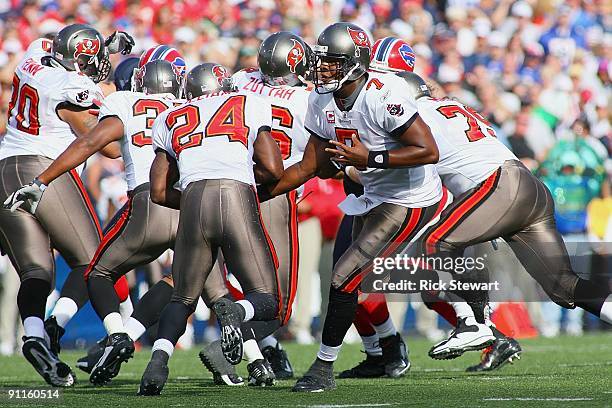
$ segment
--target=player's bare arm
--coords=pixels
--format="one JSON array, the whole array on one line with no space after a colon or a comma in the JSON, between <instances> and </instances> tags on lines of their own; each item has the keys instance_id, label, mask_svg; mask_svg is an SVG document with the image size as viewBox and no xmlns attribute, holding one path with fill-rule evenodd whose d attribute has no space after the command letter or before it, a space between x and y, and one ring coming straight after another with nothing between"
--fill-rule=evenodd
<instances>
[{"instance_id":1,"label":"player's bare arm","mask_svg":"<svg viewBox=\"0 0 612 408\"><path fill-rule=\"evenodd\" d=\"M89 108L85 108L66 103L61 105L57 110L58 116L65 122L69 124L77 139L87 136L94 127L96 127L98 120L97 116L90 113ZM97 150L105 156L113 159L121 156L119 145L110 141Z\"/></svg>"},{"instance_id":2,"label":"player's bare arm","mask_svg":"<svg viewBox=\"0 0 612 408\"><path fill-rule=\"evenodd\" d=\"M154 203L171 208L180 209L181 193L173 187L179 179L179 171L176 161L165 151L158 149L154 160L150 170L150 193L151 199Z\"/></svg>"},{"instance_id":3,"label":"player's bare arm","mask_svg":"<svg viewBox=\"0 0 612 408\"><path fill-rule=\"evenodd\" d=\"M409 127L403 126L396 130L397 138L405 147L400 148L387 151L388 157L387 168L396 168L409 167L417 165L434 164L438 162L439 156L438 149L430 129L421 118L417 115L415 119ZM358 169L364 169L368 167L371 152L364 146L355 134L352 138L352 146L332 140L330 142L336 148L326 148L327 153L334 154L333 160L342 164L354 166Z\"/></svg>"},{"instance_id":4,"label":"player's bare arm","mask_svg":"<svg viewBox=\"0 0 612 408\"><path fill-rule=\"evenodd\" d=\"M330 154L325 150L328 145L327 140L312 134L306 146L302 160L296 163L285 170L281 179L276 183L265 186L261 186L258 190L260 201L265 201L271 198L288 192L300 186L310 179L316 176L323 178L328 178L337 173L337 168L334 167L330 160Z\"/></svg>"},{"instance_id":5,"label":"player's bare arm","mask_svg":"<svg viewBox=\"0 0 612 408\"><path fill-rule=\"evenodd\" d=\"M107 117L98 123L96 118L85 111L86 115L92 118L86 120L95 122L94 127L83 136L76 138L64 152L42 173L38 176L38 180L47 185L58 177L81 164L94 154L111 143L120 139L123 135L123 124L118 118L112 117ZM71 121L81 114L68 111L71 113L64 113L62 118L67 117L66 121L73 126ZM84 128L91 123L80 124Z\"/></svg>"},{"instance_id":6,"label":"player's bare arm","mask_svg":"<svg viewBox=\"0 0 612 408\"><path fill-rule=\"evenodd\" d=\"M271 136L270 131L266 130L259 131L259 133L254 145L253 159L255 163L254 168L255 181L263 184L277 182L283 174L284 169L280 151L278 145Z\"/></svg>"}]
</instances>

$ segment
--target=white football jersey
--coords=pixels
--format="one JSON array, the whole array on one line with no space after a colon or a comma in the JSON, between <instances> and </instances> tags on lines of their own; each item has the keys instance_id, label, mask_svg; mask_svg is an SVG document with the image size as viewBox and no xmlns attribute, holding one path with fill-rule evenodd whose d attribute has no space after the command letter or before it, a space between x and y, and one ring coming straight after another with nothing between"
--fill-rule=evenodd
<instances>
[{"instance_id":1,"label":"white football jersey","mask_svg":"<svg viewBox=\"0 0 612 408\"><path fill-rule=\"evenodd\" d=\"M0 160L8 157L20 155L39 155L54 159L65 150L75 137L69 125L60 119L56 112L57 105L64 102L83 107L91 107L95 100L101 101L103 97L102 90L88 77L73 71L67 71L62 68L55 68L42 65L40 59L44 54L40 48L45 43L37 40L28 50L16 69L13 79L12 95L9 105L9 117L6 134L0 145Z\"/></svg>"},{"instance_id":2,"label":"white football jersey","mask_svg":"<svg viewBox=\"0 0 612 408\"><path fill-rule=\"evenodd\" d=\"M455 100L424 97L417 99L417 106L419 114L431 130L439 149L439 160L436 167L444 185L456 196L475 187L489 176L507 160L518 160L514 154L496 138L494 131L486 119L482 117L479 113Z\"/></svg>"},{"instance_id":3,"label":"white football jersey","mask_svg":"<svg viewBox=\"0 0 612 408\"><path fill-rule=\"evenodd\" d=\"M260 129L271 130L271 106L267 99L242 91L237 92L217 92L194 99L180 106L167 110L158 116L153 126L153 144L155 149L161 148L176 159L180 173L179 188L182 192L192 182L207 179L232 179L255 186L253 170L253 147Z\"/></svg>"},{"instance_id":4,"label":"white football jersey","mask_svg":"<svg viewBox=\"0 0 612 408\"><path fill-rule=\"evenodd\" d=\"M284 169L300 161L310 134L304 129L304 120L308 105L310 90L305 87L293 87L287 86L271 87L263 83L260 71L256 69L238 71L232 78L238 89L264 97L272 104L272 136L279 145L283 161Z\"/></svg>"},{"instance_id":5,"label":"white football jersey","mask_svg":"<svg viewBox=\"0 0 612 408\"><path fill-rule=\"evenodd\" d=\"M337 106L331 93L320 95L315 92L311 94L305 122L306 129L322 138L331 139L350 144L352 135L356 134L369 151L391 150L404 147L397 139L391 136L392 132L404 126L417 116L417 107L414 98L410 97L404 80L395 75L370 72L367 82L358 96L351 110L347 112L341 111ZM442 195L442 186L434 165L425 165L407 168L379 169L370 168L359 172L361 181L364 186L364 197L378 203L383 202L391 203L413 208L426 207L438 202Z\"/></svg>"},{"instance_id":6,"label":"white football jersey","mask_svg":"<svg viewBox=\"0 0 612 408\"><path fill-rule=\"evenodd\" d=\"M167 109L182 103L169 94L149 95L139 92L119 91L113 93L106 97L100 109L99 120L109 117L117 117L124 125L124 135L120 141L121 151L125 167L125 172L129 190L133 190L138 186L149 181L149 171L155 156L152 146L152 126L157 116Z\"/></svg>"}]
</instances>

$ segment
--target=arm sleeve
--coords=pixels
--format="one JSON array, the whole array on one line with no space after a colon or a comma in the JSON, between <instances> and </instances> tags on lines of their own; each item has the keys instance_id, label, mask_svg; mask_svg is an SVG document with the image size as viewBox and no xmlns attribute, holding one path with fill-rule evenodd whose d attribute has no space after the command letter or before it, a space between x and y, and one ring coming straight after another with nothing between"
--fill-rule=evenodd
<instances>
[{"instance_id":1,"label":"arm sleeve","mask_svg":"<svg viewBox=\"0 0 612 408\"><path fill-rule=\"evenodd\" d=\"M131 103L125 96L124 92L120 91L119 92L115 92L106 97L103 101L99 111L98 118L99 121L107 117L116 117L121 120L124 124L127 123L128 118L131 108Z\"/></svg>"},{"instance_id":2,"label":"arm sleeve","mask_svg":"<svg viewBox=\"0 0 612 408\"><path fill-rule=\"evenodd\" d=\"M156 118L153 124L152 131L153 147L154 151L161 149L167 152L172 157L176 160L176 156L172 146L171 136L169 131L165 123L168 111L165 111Z\"/></svg>"},{"instance_id":3,"label":"arm sleeve","mask_svg":"<svg viewBox=\"0 0 612 408\"><path fill-rule=\"evenodd\" d=\"M382 94L379 103L374 103L370 104L373 110L373 115L374 119L379 126L387 132L392 135L396 134L398 130L405 129L411 125L418 115L416 101L414 97L410 96L410 91L404 81L400 78L391 77L385 79L385 87L381 90Z\"/></svg>"},{"instance_id":4,"label":"arm sleeve","mask_svg":"<svg viewBox=\"0 0 612 408\"><path fill-rule=\"evenodd\" d=\"M320 138L326 139L330 139L326 132L323 131L324 127L324 120L327 120L326 116L328 113L323 111L316 105L312 103L313 99L312 93L309 99L308 106L304 121L304 126L307 131L312 135L318 136ZM332 112L328 114L334 115L334 113Z\"/></svg>"},{"instance_id":5,"label":"arm sleeve","mask_svg":"<svg viewBox=\"0 0 612 408\"><path fill-rule=\"evenodd\" d=\"M103 93L100 87L89 78L83 75L78 74L74 72L70 72L64 85L61 90L61 102L67 102L77 106L87 108L100 103L103 99Z\"/></svg>"}]
</instances>

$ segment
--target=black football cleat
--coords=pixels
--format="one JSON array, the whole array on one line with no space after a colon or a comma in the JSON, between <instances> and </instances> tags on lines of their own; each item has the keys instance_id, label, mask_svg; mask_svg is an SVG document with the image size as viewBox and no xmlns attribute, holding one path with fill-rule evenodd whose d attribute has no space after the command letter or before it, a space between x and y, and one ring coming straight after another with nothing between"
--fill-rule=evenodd
<instances>
[{"instance_id":1,"label":"black football cleat","mask_svg":"<svg viewBox=\"0 0 612 408\"><path fill-rule=\"evenodd\" d=\"M107 337L105 337L99 340L92 346L87 350L87 355L77 360L76 367L89 374L90 374L93 368L100 359L104 353L105 345L107 341Z\"/></svg>"},{"instance_id":2,"label":"black football cleat","mask_svg":"<svg viewBox=\"0 0 612 408\"><path fill-rule=\"evenodd\" d=\"M336 387L333 371L333 363L329 362L325 362L317 359L303 377L298 380L292 389L292 392L322 392L335 389Z\"/></svg>"},{"instance_id":3,"label":"black football cleat","mask_svg":"<svg viewBox=\"0 0 612 408\"><path fill-rule=\"evenodd\" d=\"M60 326L57 322L55 316L50 316L44 323L44 327L47 334L49 338L49 347L52 352L57 356L59 356L61 350L60 341L61 337L65 334L65 329Z\"/></svg>"},{"instance_id":4,"label":"black football cleat","mask_svg":"<svg viewBox=\"0 0 612 408\"><path fill-rule=\"evenodd\" d=\"M243 350L243 340L240 326L244 318L244 312L241 306L225 298L221 298L211 307L215 313L221 327L221 349L227 361L234 365L238 364L242 360Z\"/></svg>"},{"instance_id":5,"label":"black football cleat","mask_svg":"<svg viewBox=\"0 0 612 408\"><path fill-rule=\"evenodd\" d=\"M160 395L168 379L169 371L167 364L167 357L163 358L158 358L162 352L166 357L167 355L164 351L156 350L154 353L143 374L137 395L148 396Z\"/></svg>"},{"instance_id":6,"label":"black football cleat","mask_svg":"<svg viewBox=\"0 0 612 408\"><path fill-rule=\"evenodd\" d=\"M22 352L24 356L49 385L57 387L70 387L74 385L76 381L76 377L68 365L63 362L52 352L44 339L37 337L23 337L23 341Z\"/></svg>"},{"instance_id":7,"label":"black football cleat","mask_svg":"<svg viewBox=\"0 0 612 408\"><path fill-rule=\"evenodd\" d=\"M247 365L248 375L248 386L259 386L261 387L272 386L275 384L275 375L269 362L264 359L258 359Z\"/></svg>"},{"instance_id":8,"label":"black football cleat","mask_svg":"<svg viewBox=\"0 0 612 408\"><path fill-rule=\"evenodd\" d=\"M233 365L229 363L223 355L221 348L221 343L219 339L205 346L199 354L199 356L201 361L209 371L213 374L213 378L215 385L220 385L237 386L244 385L244 380L239 376L237 374Z\"/></svg>"},{"instance_id":9,"label":"black football cleat","mask_svg":"<svg viewBox=\"0 0 612 408\"><path fill-rule=\"evenodd\" d=\"M453 359L461 356L464 352L481 350L491 345L495 342L495 337L489 327L484 324L477 323L473 318L458 318L456 327L448 338L434 345L428 353L431 358L436 359Z\"/></svg>"},{"instance_id":10,"label":"black football cleat","mask_svg":"<svg viewBox=\"0 0 612 408\"><path fill-rule=\"evenodd\" d=\"M342 379L347 378L377 378L385 376L385 365L382 356L377 356L366 353L366 358L354 367L350 369L341 372L337 377Z\"/></svg>"},{"instance_id":11,"label":"black football cleat","mask_svg":"<svg viewBox=\"0 0 612 408\"><path fill-rule=\"evenodd\" d=\"M135 350L134 343L130 337L125 333L115 333L108 336L105 346L103 354L93 368L90 375L90 382L95 385L102 385L107 383L113 378L117 376L119 372L122 363L127 361L132 358Z\"/></svg>"},{"instance_id":12,"label":"black football cleat","mask_svg":"<svg viewBox=\"0 0 612 408\"><path fill-rule=\"evenodd\" d=\"M484 352L480 363L469 367L465 371L470 372L492 371L500 368L507 363L513 363L514 360L520 360L520 354L522 351L520 344L514 339L504 335L496 329L492 328L493 333L496 337L496 342L488 349Z\"/></svg>"},{"instance_id":13,"label":"black football cleat","mask_svg":"<svg viewBox=\"0 0 612 408\"><path fill-rule=\"evenodd\" d=\"M411 364L409 360L406 345L398 332L394 336L390 336L380 339L379 343L382 350L382 357L384 365L384 369L385 375L391 378L398 378L404 375L410 368Z\"/></svg>"},{"instance_id":14,"label":"black football cleat","mask_svg":"<svg viewBox=\"0 0 612 408\"><path fill-rule=\"evenodd\" d=\"M280 380L285 380L293 378L294 374L293 369L288 358L286 351L280 348L280 343L278 343L276 347L268 346L262 349L262 353L265 358L269 363L273 371L276 378Z\"/></svg>"}]
</instances>

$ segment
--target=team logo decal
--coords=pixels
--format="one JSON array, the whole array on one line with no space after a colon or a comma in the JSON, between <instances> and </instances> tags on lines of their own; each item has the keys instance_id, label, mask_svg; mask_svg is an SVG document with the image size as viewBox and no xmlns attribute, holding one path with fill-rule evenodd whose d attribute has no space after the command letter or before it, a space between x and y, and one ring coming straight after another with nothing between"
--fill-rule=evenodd
<instances>
[{"instance_id":1,"label":"team logo decal","mask_svg":"<svg viewBox=\"0 0 612 408\"><path fill-rule=\"evenodd\" d=\"M305 51L303 45L299 42L292 38L293 45L288 54L286 60L287 65L290 67L290 72L295 73L297 65L303 62L305 55Z\"/></svg>"},{"instance_id":2,"label":"team logo decal","mask_svg":"<svg viewBox=\"0 0 612 408\"><path fill-rule=\"evenodd\" d=\"M215 65L212 69L212 73L216 78L219 85L223 85L223 81L228 78L230 78L229 72L226 69L226 68L220 65Z\"/></svg>"},{"instance_id":3,"label":"team logo decal","mask_svg":"<svg viewBox=\"0 0 612 408\"><path fill-rule=\"evenodd\" d=\"M415 55L413 51L409 45L405 44L404 44L398 49L399 53L402 58L409 66L413 68L414 66L415 59Z\"/></svg>"},{"instance_id":4,"label":"team logo decal","mask_svg":"<svg viewBox=\"0 0 612 408\"><path fill-rule=\"evenodd\" d=\"M335 123L335 113L332 111L326 111L326 118L328 123Z\"/></svg>"},{"instance_id":5,"label":"team logo decal","mask_svg":"<svg viewBox=\"0 0 612 408\"><path fill-rule=\"evenodd\" d=\"M404 109L401 104L387 104L387 110L391 116L402 116L404 113Z\"/></svg>"},{"instance_id":6,"label":"team logo decal","mask_svg":"<svg viewBox=\"0 0 612 408\"><path fill-rule=\"evenodd\" d=\"M81 103L87 100L89 96L89 90L85 90L81 92L79 92L76 96L76 101L79 103Z\"/></svg>"},{"instance_id":7,"label":"team logo decal","mask_svg":"<svg viewBox=\"0 0 612 408\"><path fill-rule=\"evenodd\" d=\"M146 72L146 66L143 65L140 69L136 70L135 77L136 82L138 83L141 88L142 88L143 84L143 80Z\"/></svg>"},{"instance_id":8,"label":"team logo decal","mask_svg":"<svg viewBox=\"0 0 612 408\"><path fill-rule=\"evenodd\" d=\"M364 31L360 30L355 30L348 27L347 26L347 30L352 39L354 43L357 47L365 47L369 48L371 47L369 39L367 35Z\"/></svg>"},{"instance_id":9,"label":"team logo decal","mask_svg":"<svg viewBox=\"0 0 612 408\"><path fill-rule=\"evenodd\" d=\"M100 39L84 39L76 44L76 49L74 55L75 60L79 56L81 55L96 56L100 49Z\"/></svg>"}]
</instances>

